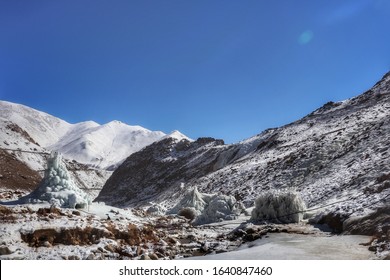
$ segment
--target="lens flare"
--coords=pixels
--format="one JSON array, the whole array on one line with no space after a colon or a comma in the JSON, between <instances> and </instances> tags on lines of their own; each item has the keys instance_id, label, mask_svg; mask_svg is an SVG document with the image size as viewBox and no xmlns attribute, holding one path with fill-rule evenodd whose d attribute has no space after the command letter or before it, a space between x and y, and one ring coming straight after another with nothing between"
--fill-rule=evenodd
<instances>
[{"instance_id":1,"label":"lens flare","mask_svg":"<svg viewBox=\"0 0 390 280\"><path fill-rule=\"evenodd\" d=\"M303 45L308 44L311 40L312 42L313 36L314 35L312 31L308 30L300 34L299 38L298 39L299 44Z\"/></svg>"}]
</instances>

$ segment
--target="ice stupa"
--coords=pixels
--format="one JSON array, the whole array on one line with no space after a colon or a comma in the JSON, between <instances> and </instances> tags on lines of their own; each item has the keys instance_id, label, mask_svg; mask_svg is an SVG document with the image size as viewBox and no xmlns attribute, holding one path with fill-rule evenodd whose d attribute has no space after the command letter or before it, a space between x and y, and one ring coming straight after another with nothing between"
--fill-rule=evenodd
<instances>
[{"instance_id":1,"label":"ice stupa","mask_svg":"<svg viewBox=\"0 0 390 280\"><path fill-rule=\"evenodd\" d=\"M184 210L188 212L191 211L191 215L193 216L193 223L198 225L221 221L222 220L231 220L236 218L240 214L241 210L234 197L225 195L215 194L210 194L200 193L196 187L194 187L186 193L182 200L174 207L167 214L179 214Z\"/></svg>"},{"instance_id":2,"label":"ice stupa","mask_svg":"<svg viewBox=\"0 0 390 280\"><path fill-rule=\"evenodd\" d=\"M303 214L306 209L305 203L298 193L294 191L273 191L264 193L258 197L255 201L255 207L252 212L252 220L258 221L262 220L266 220L278 223L299 223L303 218Z\"/></svg>"},{"instance_id":3,"label":"ice stupa","mask_svg":"<svg viewBox=\"0 0 390 280\"><path fill-rule=\"evenodd\" d=\"M37 188L32 193L21 199L23 201L27 203L38 203L46 201L55 206L66 208L84 208L91 204L92 199L73 182L65 165L62 160L62 156L58 152L53 152L48 159L47 168L45 171L43 179Z\"/></svg>"}]
</instances>

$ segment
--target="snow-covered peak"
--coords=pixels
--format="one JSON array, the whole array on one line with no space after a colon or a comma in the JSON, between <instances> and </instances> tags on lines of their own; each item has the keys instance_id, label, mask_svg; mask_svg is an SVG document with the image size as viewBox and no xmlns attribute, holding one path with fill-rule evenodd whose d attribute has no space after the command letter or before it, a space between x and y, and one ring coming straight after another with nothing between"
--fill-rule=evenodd
<instances>
[{"instance_id":1,"label":"snow-covered peak","mask_svg":"<svg viewBox=\"0 0 390 280\"><path fill-rule=\"evenodd\" d=\"M63 153L65 157L75 159L80 162L92 165L101 168L106 168L118 165L131 154L160 139L166 135L162 132L158 131L151 131L139 126L131 126L121 122L115 121L106 124L88 127L81 132L76 128L69 132L62 140L49 148Z\"/></svg>"},{"instance_id":2,"label":"snow-covered peak","mask_svg":"<svg viewBox=\"0 0 390 280\"><path fill-rule=\"evenodd\" d=\"M150 130L138 125L129 125L123 122L116 120L114 120L102 125L104 127L105 127L116 130L121 130L134 131L138 131L149 132Z\"/></svg>"},{"instance_id":3,"label":"snow-covered peak","mask_svg":"<svg viewBox=\"0 0 390 280\"><path fill-rule=\"evenodd\" d=\"M184 139L189 141L191 142L194 140L190 138L183 134L177 130L175 130L173 131L169 134L168 134L161 139L163 139L172 138L177 140L180 141Z\"/></svg>"}]
</instances>

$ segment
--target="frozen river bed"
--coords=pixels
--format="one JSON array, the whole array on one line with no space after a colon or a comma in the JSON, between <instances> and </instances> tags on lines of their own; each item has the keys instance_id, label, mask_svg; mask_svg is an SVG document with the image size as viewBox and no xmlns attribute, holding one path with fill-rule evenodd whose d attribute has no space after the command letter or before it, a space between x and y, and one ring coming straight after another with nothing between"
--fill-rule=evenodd
<instances>
[{"instance_id":1,"label":"frozen river bed","mask_svg":"<svg viewBox=\"0 0 390 280\"><path fill-rule=\"evenodd\" d=\"M264 238L240 246L237 250L225 253L208 255L190 259L203 259L226 260L241 259L254 260L258 259L265 260L346 260L371 259L375 259L375 254L369 251L367 247L359 244L369 242L370 237L366 236L352 235L341 235L321 236L283 233L273 233Z\"/></svg>"}]
</instances>

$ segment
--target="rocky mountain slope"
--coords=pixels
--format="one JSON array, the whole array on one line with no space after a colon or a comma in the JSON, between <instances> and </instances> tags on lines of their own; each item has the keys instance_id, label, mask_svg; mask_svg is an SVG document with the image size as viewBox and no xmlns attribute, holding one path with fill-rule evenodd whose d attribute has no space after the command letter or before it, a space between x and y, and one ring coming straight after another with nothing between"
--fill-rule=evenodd
<instances>
[{"instance_id":1,"label":"rocky mountain slope","mask_svg":"<svg viewBox=\"0 0 390 280\"><path fill-rule=\"evenodd\" d=\"M293 189L301 195L309 209L317 208L325 213L330 213L343 219L352 215L363 215L390 202L390 73L388 73L370 90L354 98L340 102L329 102L302 119L282 127L269 129L254 137L233 145L224 145L223 141L203 137L193 142L171 138L165 138L130 156L113 174L104 186L97 199L111 205L122 206L148 205L150 203L160 203L167 208L172 207L184 193L183 189L195 186L201 191L207 193L220 193L233 195L247 206L251 206L258 195L266 191Z\"/></svg>"},{"instance_id":2,"label":"rocky mountain slope","mask_svg":"<svg viewBox=\"0 0 390 280\"><path fill-rule=\"evenodd\" d=\"M173 189L180 189L181 184L195 178L199 178L213 171L213 164L216 160L219 154L220 150L219 146L224 144L222 140L215 140L211 138L201 138L193 142L187 139L179 139L172 137L168 137L146 147L141 151L132 155L120 166L116 170L108 180L98 197L96 201L103 201L110 204L125 206L133 204L141 204L152 201L159 198L161 201L163 195Z\"/></svg>"},{"instance_id":3,"label":"rocky mountain slope","mask_svg":"<svg viewBox=\"0 0 390 280\"><path fill-rule=\"evenodd\" d=\"M20 191L24 191L29 192L33 190L37 186L41 179L40 174L30 168L25 164L16 158L15 156L8 153L6 151L0 150L0 162L2 163L0 166L0 185L4 190L15 191L19 191L18 194L22 194ZM0 195L0 200L12 197L12 192L5 192ZM10 197L6 196L11 195Z\"/></svg>"}]
</instances>

